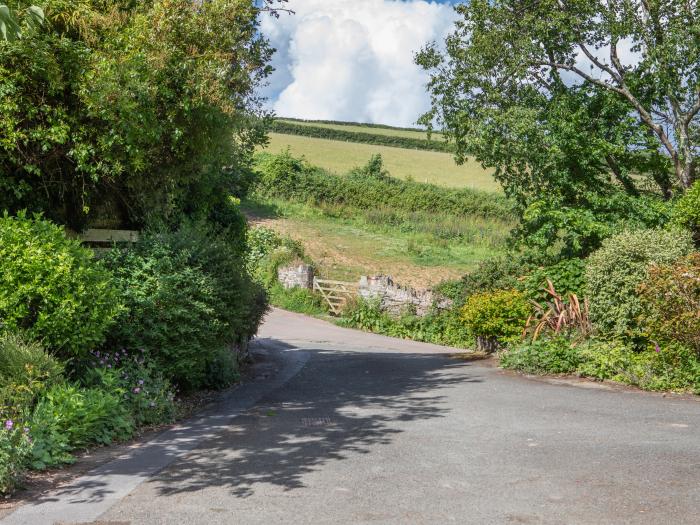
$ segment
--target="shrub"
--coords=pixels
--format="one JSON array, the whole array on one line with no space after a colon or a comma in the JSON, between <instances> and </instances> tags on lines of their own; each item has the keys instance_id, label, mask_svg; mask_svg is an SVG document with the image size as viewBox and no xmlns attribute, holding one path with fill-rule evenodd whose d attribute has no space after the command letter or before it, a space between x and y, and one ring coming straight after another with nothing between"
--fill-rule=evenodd
<instances>
[{"instance_id":1,"label":"shrub","mask_svg":"<svg viewBox=\"0 0 700 525\"><path fill-rule=\"evenodd\" d=\"M11 491L15 486L21 475L25 469L31 453L31 442L27 432L22 428L18 428L12 420L0 420L0 494L5 494Z\"/></svg>"},{"instance_id":2,"label":"shrub","mask_svg":"<svg viewBox=\"0 0 700 525\"><path fill-rule=\"evenodd\" d=\"M499 354L501 367L535 374L567 374L576 371L581 361L577 348L566 338L560 337L555 337L550 339L542 339L529 342L525 342L505 350Z\"/></svg>"},{"instance_id":3,"label":"shrub","mask_svg":"<svg viewBox=\"0 0 700 525\"><path fill-rule=\"evenodd\" d=\"M509 220L513 218L513 208L510 202L501 195L469 189L454 189L388 177L381 164L381 158L374 157L363 167L354 170L343 177L309 165L306 161L292 157L288 151L278 155L258 154L254 160L259 177L255 192L266 197L276 197L297 202L332 205L346 205L361 209L389 208L408 212L441 210L459 216L475 215Z\"/></svg>"},{"instance_id":4,"label":"shrub","mask_svg":"<svg viewBox=\"0 0 700 525\"><path fill-rule=\"evenodd\" d=\"M543 333L549 332L555 335L563 334L570 336L585 337L589 335L592 329L590 321L590 314L588 300L580 301L577 295L571 292L566 298L556 291L552 282L548 281L546 292L550 299L542 303L532 301L535 312L528 320L527 328L534 326L532 337L534 341Z\"/></svg>"},{"instance_id":5,"label":"shrub","mask_svg":"<svg viewBox=\"0 0 700 525\"><path fill-rule=\"evenodd\" d=\"M435 310L423 316L418 316L408 313L398 317L394 317L385 312L381 308L378 300L367 300L359 299L349 303L343 312L343 317L337 320L338 324L388 336L460 348L468 348L473 342L473 338L464 325L457 309L445 310Z\"/></svg>"},{"instance_id":6,"label":"shrub","mask_svg":"<svg viewBox=\"0 0 700 525\"><path fill-rule=\"evenodd\" d=\"M585 261L581 259L566 259L550 266L536 268L530 272L519 287L525 293L527 297L537 302L546 302L551 300L551 295L547 290L549 280L553 283L554 287L563 298L573 293L581 298L585 293Z\"/></svg>"},{"instance_id":7,"label":"shrub","mask_svg":"<svg viewBox=\"0 0 700 525\"><path fill-rule=\"evenodd\" d=\"M21 420L31 411L39 397L51 386L62 380L63 365L44 351L40 344L32 341L27 341L26 337L19 333L0 333L0 421L9 420Z\"/></svg>"},{"instance_id":8,"label":"shrub","mask_svg":"<svg viewBox=\"0 0 700 525\"><path fill-rule=\"evenodd\" d=\"M624 232L605 240L601 248L590 256L586 268L586 279L590 302L592 322L601 332L621 337L632 338L640 336L636 320L641 313L641 303L637 293L637 287L647 278L649 265L653 263L670 263L689 253L692 248L692 241L689 234L684 232L657 230L638 230Z\"/></svg>"},{"instance_id":9,"label":"shrub","mask_svg":"<svg viewBox=\"0 0 700 525\"><path fill-rule=\"evenodd\" d=\"M255 280L270 290L277 282L277 272L280 267L294 261L306 261L303 245L287 236L283 236L269 228L260 226L249 229L247 236L247 243L248 249L246 259L246 267Z\"/></svg>"},{"instance_id":10,"label":"shrub","mask_svg":"<svg viewBox=\"0 0 700 525\"><path fill-rule=\"evenodd\" d=\"M479 263L476 269L462 277L461 283L450 285L447 296L459 303L463 303L469 297L474 294L498 290L518 288L523 277L529 273L531 266L516 255L491 258Z\"/></svg>"},{"instance_id":11,"label":"shrub","mask_svg":"<svg viewBox=\"0 0 700 525\"><path fill-rule=\"evenodd\" d=\"M238 355L232 348L220 347L210 354L206 367L206 382L204 386L211 389L224 389L234 384L240 379Z\"/></svg>"},{"instance_id":12,"label":"shrub","mask_svg":"<svg viewBox=\"0 0 700 525\"><path fill-rule=\"evenodd\" d=\"M128 310L122 315L110 334L111 347L133 350L142 349L159 364L165 376L187 390L200 388L207 383L207 362L218 347L254 336L267 306L263 290L251 280L245 270L243 261L230 252L227 243L220 238L188 225L177 232L146 235L140 243L129 250L113 250L106 258L106 262L113 270L117 284L123 295Z\"/></svg>"},{"instance_id":13,"label":"shrub","mask_svg":"<svg viewBox=\"0 0 700 525\"><path fill-rule=\"evenodd\" d=\"M33 457L32 467L39 469L72 461L70 451L96 444L107 445L115 441L129 438L133 434L134 424L127 407L122 401L125 392L121 390L109 391L97 388L80 388L76 385L66 384L52 387L39 402L33 414L29 425L31 436L34 442L32 453Z\"/></svg>"},{"instance_id":14,"label":"shrub","mask_svg":"<svg viewBox=\"0 0 700 525\"><path fill-rule=\"evenodd\" d=\"M592 341L589 344L581 347L581 363L578 368L578 374L603 380L608 379L639 387L648 390L664 390L700 393L700 361L694 351L676 343L638 351L623 343Z\"/></svg>"},{"instance_id":15,"label":"shrub","mask_svg":"<svg viewBox=\"0 0 700 525\"><path fill-rule=\"evenodd\" d=\"M143 351L130 352L125 349L113 351L94 351L81 374L82 382L85 386L119 394L137 426L161 424L172 421L176 414L173 389L170 383L159 370L155 363L147 359Z\"/></svg>"},{"instance_id":16,"label":"shrub","mask_svg":"<svg viewBox=\"0 0 700 525\"><path fill-rule=\"evenodd\" d=\"M79 241L68 239L60 227L41 219L30 220L23 215L14 218L6 215L0 219L0 317L7 328L25 330L30 337L41 340L46 348L65 357L80 355L104 340L105 334L120 311L119 299L111 281L111 274L94 260L91 251L80 246Z\"/></svg>"},{"instance_id":17,"label":"shrub","mask_svg":"<svg viewBox=\"0 0 700 525\"><path fill-rule=\"evenodd\" d=\"M499 290L491 292L485 292L472 295L466 302L461 311L463 320L470 333L477 338L478 345L484 349L491 349L495 343L504 343L512 341L521 336L531 309L523 294L515 290Z\"/></svg>"},{"instance_id":18,"label":"shrub","mask_svg":"<svg viewBox=\"0 0 700 525\"><path fill-rule=\"evenodd\" d=\"M307 289L297 287L290 289L285 289L281 284L277 283L269 289L269 295L271 304L280 308L291 311L308 315L322 315L327 313L327 309L323 300L320 296Z\"/></svg>"},{"instance_id":19,"label":"shrub","mask_svg":"<svg viewBox=\"0 0 700 525\"><path fill-rule=\"evenodd\" d=\"M645 333L652 339L666 342L677 341L696 351L700 356L700 253L695 253L672 264L660 265L656 264L649 267L648 278L638 288L641 304L640 324Z\"/></svg>"},{"instance_id":20,"label":"shrub","mask_svg":"<svg viewBox=\"0 0 700 525\"><path fill-rule=\"evenodd\" d=\"M679 226L685 228L692 232L696 241L700 241L700 181L696 181L683 195L675 204L672 211L672 225Z\"/></svg>"}]
</instances>

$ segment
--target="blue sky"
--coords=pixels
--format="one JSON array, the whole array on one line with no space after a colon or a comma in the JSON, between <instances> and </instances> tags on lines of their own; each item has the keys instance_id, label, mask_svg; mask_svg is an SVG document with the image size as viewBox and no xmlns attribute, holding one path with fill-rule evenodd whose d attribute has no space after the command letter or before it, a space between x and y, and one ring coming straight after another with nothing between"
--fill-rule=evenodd
<instances>
[{"instance_id":1,"label":"blue sky","mask_svg":"<svg viewBox=\"0 0 700 525\"><path fill-rule=\"evenodd\" d=\"M316 119L359 121L406 126L414 124L417 118L428 108L429 100L425 91L426 75L413 62L413 54L429 41L442 41L452 27L455 17L450 0L289 0L289 7L295 11L294 15L282 15L279 19L263 17L262 31L278 51L272 61L276 71L262 94L268 98L268 106L281 116Z\"/></svg>"}]
</instances>

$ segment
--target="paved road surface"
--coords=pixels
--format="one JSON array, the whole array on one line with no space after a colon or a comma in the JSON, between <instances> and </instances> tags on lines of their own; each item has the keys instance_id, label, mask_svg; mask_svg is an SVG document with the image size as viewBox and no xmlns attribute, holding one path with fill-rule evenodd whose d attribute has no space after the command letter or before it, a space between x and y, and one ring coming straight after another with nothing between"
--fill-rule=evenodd
<instances>
[{"instance_id":1,"label":"paved road surface","mask_svg":"<svg viewBox=\"0 0 700 525\"><path fill-rule=\"evenodd\" d=\"M256 346L264 373L260 379L243 386L203 417L171 430L136 451L20 508L1 523L201 524L393 523L595 524L700 524L700 403L694 400L582 385L556 384L514 376L478 363L455 359L448 349L351 331L277 310L268 317Z\"/></svg>"}]
</instances>

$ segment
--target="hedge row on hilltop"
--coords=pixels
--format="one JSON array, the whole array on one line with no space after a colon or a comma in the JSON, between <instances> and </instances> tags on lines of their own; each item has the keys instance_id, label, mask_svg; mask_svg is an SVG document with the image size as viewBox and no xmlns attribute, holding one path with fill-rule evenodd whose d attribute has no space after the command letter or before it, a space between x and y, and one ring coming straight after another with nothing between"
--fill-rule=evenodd
<instances>
[{"instance_id":1,"label":"hedge row on hilltop","mask_svg":"<svg viewBox=\"0 0 700 525\"><path fill-rule=\"evenodd\" d=\"M358 168L343 176L333 174L312 165L285 152L277 155L267 154L258 154L255 159L255 168L258 173L255 191L266 197L275 197L301 202L310 202L317 204L345 205L365 209L385 207L408 212L421 211L439 211L460 216L474 215L509 220L513 217L513 210L508 200L502 195L468 189L455 189L439 187L434 185L392 178L382 168L381 155L374 156L365 167Z\"/></svg>"},{"instance_id":2,"label":"hedge row on hilltop","mask_svg":"<svg viewBox=\"0 0 700 525\"><path fill-rule=\"evenodd\" d=\"M452 152L452 145L444 141L413 138L343 130L277 120L272 124L271 131L284 134L304 136L340 141L352 142L411 149L444 152Z\"/></svg>"}]
</instances>

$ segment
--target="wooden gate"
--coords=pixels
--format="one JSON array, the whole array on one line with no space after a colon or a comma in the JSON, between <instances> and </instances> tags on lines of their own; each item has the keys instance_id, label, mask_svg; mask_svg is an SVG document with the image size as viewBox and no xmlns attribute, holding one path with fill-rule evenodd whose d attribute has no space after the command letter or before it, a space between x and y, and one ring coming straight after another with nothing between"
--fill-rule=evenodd
<instances>
[{"instance_id":1,"label":"wooden gate","mask_svg":"<svg viewBox=\"0 0 700 525\"><path fill-rule=\"evenodd\" d=\"M355 297L358 291L358 283L330 280L320 279L314 278L313 284L314 290L320 293L328 304L331 311L337 315L341 312L349 299Z\"/></svg>"}]
</instances>

